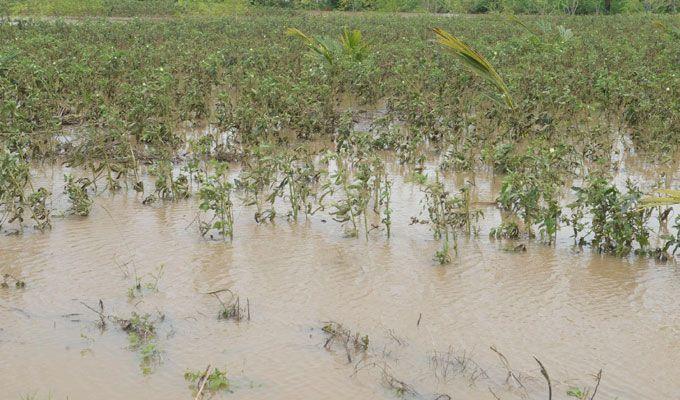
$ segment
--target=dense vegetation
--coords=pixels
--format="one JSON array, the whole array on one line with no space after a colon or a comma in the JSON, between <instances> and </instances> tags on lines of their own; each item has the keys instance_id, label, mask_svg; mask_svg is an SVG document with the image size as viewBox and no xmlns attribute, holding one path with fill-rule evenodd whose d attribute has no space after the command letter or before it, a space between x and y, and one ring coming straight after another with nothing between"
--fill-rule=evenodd
<instances>
[{"instance_id":1,"label":"dense vegetation","mask_svg":"<svg viewBox=\"0 0 680 400\"><path fill-rule=\"evenodd\" d=\"M425 216L442 247L435 259L448 263L458 235L474 235L481 212L471 199L474 181L451 191L445 177L450 172L491 171L503 179L496 205L503 211L504 222L490 233L499 238L529 237L551 245L561 227L573 233L575 243L620 256L635 252L667 259L680 245L680 220L667 203L643 208L641 188L631 181L624 188L611 183L621 151L641 158L649 169L676 171L680 144L680 46L677 17L619 16L609 17L511 18L498 15L459 19L424 17L369 16L295 15L227 18L205 21L191 20L114 22L92 21L77 23L26 21L0 24L0 224L50 228L49 191L32 186L30 164L39 160L62 161L82 174L67 175L64 190L72 207L65 212L87 216L95 193L128 189L144 193L144 204L198 197L201 215L200 232L206 236L231 238L239 233L232 216L237 202L252 207L256 221L263 224L281 217L294 221L322 210L332 215L350 236L391 235L390 180L383 151L391 153L403 167L408 180L423 190ZM436 42L431 26L439 26L460 37L489 59L506 83L509 95L499 102L493 86L471 74ZM675 177L659 174L644 189L669 188ZM145 187L140 176L147 173L154 177L154 188ZM671 225L657 237L652 227ZM205 127L199 135L187 132L189 128ZM369 118L369 129L355 122ZM433 165L438 173L425 173Z\"/></svg>"},{"instance_id":2,"label":"dense vegetation","mask_svg":"<svg viewBox=\"0 0 680 400\"><path fill-rule=\"evenodd\" d=\"M68 16L78 17L91 16L130 17L165 17L191 14L198 15L215 15L232 14L244 11L248 3L244 0L4 0L0 6L0 15Z\"/></svg>"},{"instance_id":3,"label":"dense vegetation","mask_svg":"<svg viewBox=\"0 0 680 400\"><path fill-rule=\"evenodd\" d=\"M677 13L680 8L680 2L676 0L437 0L4 0L0 6L0 14L83 16L116 16L120 17L141 16L158 17L190 14L211 16L229 14L266 7L309 10L382 11L448 13L473 13L506 12L525 14L600 14L645 12L658 13Z\"/></svg>"}]
</instances>

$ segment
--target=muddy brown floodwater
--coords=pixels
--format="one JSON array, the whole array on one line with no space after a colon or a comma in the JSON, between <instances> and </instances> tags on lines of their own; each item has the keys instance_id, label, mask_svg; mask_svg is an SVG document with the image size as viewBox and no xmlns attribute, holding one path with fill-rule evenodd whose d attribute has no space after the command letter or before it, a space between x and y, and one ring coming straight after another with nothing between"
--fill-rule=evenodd
<instances>
[{"instance_id":1,"label":"muddy brown floodwater","mask_svg":"<svg viewBox=\"0 0 680 400\"><path fill-rule=\"evenodd\" d=\"M27 283L25 289L0 289L0 399L18 399L28 395L56 399L193 399L183 375L186 370L203 370L209 364L227 370L233 392L218 394L216 398L266 399L395 399L400 395L386 384L382 369L417 392L404 394L406 398L433 399L444 392L456 399L547 399L547 387L532 356L540 358L551 376L555 399L565 399L569 387L594 388L594 374L603 371L596 399L680 399L680 272L674 263L663 264L636 258L620 259L573 248L565 233L554 248L527 242L527 252L515 253L504 250L509 244L488 239L488 230L500 220L494 208L486 208L479 238L459 240L459 253L450 266L440 267L430 260L438 245L425 225L409 225L410 217L418 215L421 192L396 175L393 196L394 206L392 239L375 231L368 240L344 237L340 225L321 214L295 224L280 219L273 225L256 225L251 208L237 208L234 243L204 241L193 223L198 205L192 200L144 206L140 195L125 192L97 197L89 218L55 218L52 231L0 237L0 273L19 277ZM97 316L79 302L95 305L101 300L110 315L129 316L132 311L166 316L157 326L161 361L149 375L141 372L139 352L129 350L128 336L113 324L103 331L96 327ZM323 348L327 336L320 330L328 320L370 336L369 353L355 356L351 364L340 347ZM250 300L251 320L239 322L218 320L219 304L209 292L226 288ZM165 270L156 288L131 299L127 294L137 274L145 283L163 265ZM503 353L524 387L507 378L507 370L490 345ZM489 197L493 182L477 182L480 198ZM52 193L59 193L61 182L56 182ZM435 350L441 362L431 362ZM451 362L444 371L442 357Z\"/></svg>"}]
</instances>

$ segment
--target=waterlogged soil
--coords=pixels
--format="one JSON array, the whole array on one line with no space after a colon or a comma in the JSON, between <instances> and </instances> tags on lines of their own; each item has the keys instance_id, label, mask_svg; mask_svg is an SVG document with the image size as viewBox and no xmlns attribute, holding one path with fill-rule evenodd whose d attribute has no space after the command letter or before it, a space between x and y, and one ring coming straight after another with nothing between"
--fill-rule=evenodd
<instances>
[{"instance_id":1,"label":"waterlogged soil","mask_svg":"<svg viewBox=\"0 0 680 400\"><path fill-rule=\"evenodd\" d=\"M217 394L215 398L262 399L383 399L407 398L434 399L445 393L456 399L546 399L547 385L533 356L541 360L552 379L554 398L565 399L570 387L595 388L594 373L603 372L596 399L680 399L680 271L674 262L663 264L640 258L616 258L573 247L566 231L553 248L527 241L509 242L488 239L488 231L500 221L495 207L485 206L479 237L459 240L458 254L448 266L438 266L431 258L439 246L425 224L411 224L411 217L420 215L421 191L394 171L392 238L374 230L368 238L346 238L340 225L321 213L294 224L280 217L271 225L256 225L252 209L239 205L235 212L235 237L232 243L202 239L195 222L198 206L194 200L142 205L143 196L131 191L98 195L89 217L54 218L52 231L0 237L0 272L24 280L26 288L0 288L0 399L18 399L28 395L56 399L190 399L194 396L183 376L186 370L203 371L208 364L227 371L231 391ZM100 298L108 315L127 317L133 311L157 318L157 347L162 357L147 375L140 368L140 353L129 349L128 335L112 322L103 330L96 326L98 316L80 303L97 308ZM331 343L326 350L327 334L320 329L330 320L369 337L369 351L352 353L350 362L343 346ZM228 289L250 303L250 321L217 320L220 304L210 292ZM491 176L477 176L476 195L480 203L492 201L498 183ZM144 288L132 298L128 293L138 275L144 287L163 265L163 273L155 288ZM35 171L36 179L50 180L64 172L60 168ZM503 353L515 377L508 379L508 368L490 346ZM61 192L61 178L54 178L53 194ZM521 243L526 244L526 252L507 251ZM461 185L465 178L448 178L450 185ZM394 389L402 381L408 390Z\"/></svg>"}]
</instances>

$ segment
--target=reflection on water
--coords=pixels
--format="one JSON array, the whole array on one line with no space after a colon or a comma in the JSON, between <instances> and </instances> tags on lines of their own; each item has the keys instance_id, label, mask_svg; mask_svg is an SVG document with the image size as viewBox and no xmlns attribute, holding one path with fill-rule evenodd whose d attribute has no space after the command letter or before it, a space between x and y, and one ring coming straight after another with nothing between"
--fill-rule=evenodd
<instances>
[{"instance_id":1,"label":"reflection on water","mask_svg":"<svg viewBox=\"0 0 680 400\"><path fill-rule=\"evenodd\" d=\"M160 399L193 398L182 374L188 369L203 370L208 363L228 371L235 392L224 396L242 399L357 399L396 398L374 367L356 371L339 349L324 350L323 322L334 320L370 336L370 361L389 366L390 373L412 386L426 400L444 392L456 398L494 399L489 387L501 398L544 398L547 389L532 355L540 358L550 372L557 398L565 398L568 388L593 386L592 374L604 369L598 399L675 399L680 391L680 272L675 265L597 255L570 247L570 238L562 236L555 248L528 243L527 253L504 252L505 243L489 240L485 234L500 220L494 208L486 208L480 238L459 240L459 254L451 265L439 268L430 258L438 247L426 225L409 225L410 217L419 214L420 191L398 180L394 189L393 237L388 240L377 231L369 240L345 238L339 225L321 214L295 224L280 220L274 225L255 225L251 209L237 208L234 243L203 241L193 223L198 206L191 200L144 207L135 193L99 196L90 217L57 219L51 232L0 237L0 273L20 277L28 284L25 289L0 289L0 398L15 399L34 392L57 399ZM95 304L101 299L110 314L126 316L132 311L165 314L157 335L163 362L147 377L139 371L139 355L128 349L127 336L113 325L102 333L93 323L98 317L79 303ZM251 301L251 322L217 321L219 304L208 292L226 288ZM446 377L436 375L430 358L434 351L449 351L468 356L485 374L474 380L465 372ZM164 265L157 292L148 289L141 298L127 296L135 275L146 279ZM500 349L523 380L526 390L505 382L507 371L490 346ZM489 201L494 183L488 180L477 183L479 199Z\"/></svg>"}]
</instances>

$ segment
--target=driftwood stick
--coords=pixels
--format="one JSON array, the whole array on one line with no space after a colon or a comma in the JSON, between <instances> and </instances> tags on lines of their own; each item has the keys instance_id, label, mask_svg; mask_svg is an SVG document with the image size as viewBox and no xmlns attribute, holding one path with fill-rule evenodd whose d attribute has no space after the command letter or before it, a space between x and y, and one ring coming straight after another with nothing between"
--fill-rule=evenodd
<instances>
[{"instance_id":1,"label":"driftwood stick","mask_svg":"<svg viewBox=\"0 0 680 400\"><path fill-rule=\"evenodd\" d=\"M509 362L505 355L499 351L493 344L490 348L493 352L497 354L502 363L508 372L506 379L506 383L508 383L511 377L521 388L526 389L525 387L517 375L513 371Z\"/></svg>"},{"instance_id":2,"label":"driftwood stick","mask_svg":"<svg viewBox=\"0 0 680 400\"><path fill-rule=\"evenodd\" d=\"M104 314L104 309L103 302L100 298L99 302L99 306L100 310L96 310L96 309L81 301L80 302L81 304L99 316L102 329L105 328L106 324L106 319L110 317Z\"/></svg>"},{"instance_id":3,"label":"driftwood stick","mask_svg":"<svg viewBox=\"0 0 680 400\"><path fill-rule=\"evenodd\" d=\"M209 363L204 373L201 377L197 383L199 388L197 392L196 396L194 400L198 400L202 395L202 393L208 381L208 378L210 374L211 370L211 366Z\"/></svg>"},{"instance_id":4,"label":"driftwood stick","mask_svg":"<svg viewBox=\"0 0 680 400\"><path fill-rule=\"evenodd\" d=\"M541 369L541 373L546 380L548 384L548 388L549 390L548 395L548 400L552 400L552 391L551 382L550 378L546 369L539 359L534 356L534 358L539 365Z\"/></svg>"},{"instance_id":5,"label":"driftwood stick","mask_svg":"<svg viewBox=\"0 0 680 400\"><path fill-rule=\"evenodd\" d=\"M600 369L596 377L597 382L593 393L591 397L590 396L590 400L594 400L596 394L600 384L602 376L602 369Z\"/></svg>"}]
</instances>

